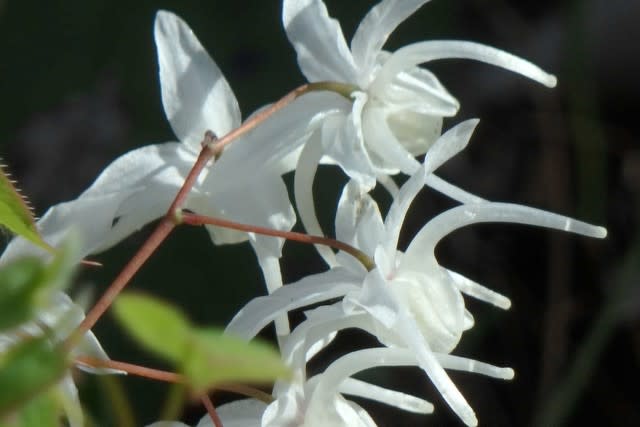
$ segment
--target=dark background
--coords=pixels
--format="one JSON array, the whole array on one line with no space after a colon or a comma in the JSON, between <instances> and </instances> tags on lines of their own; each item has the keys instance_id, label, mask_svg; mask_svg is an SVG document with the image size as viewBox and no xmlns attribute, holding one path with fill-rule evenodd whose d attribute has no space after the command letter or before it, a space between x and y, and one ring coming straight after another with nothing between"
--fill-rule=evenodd
<instances>
[{"instance_id":1,"label":"dark background","mask_svg":"<svg viewBox=\"0 0 640 427\"><path fill-rule=\"evenodd\" d=\"M519 226L483 225L455 232L438 247L439 262L511 297L514 307L506 313L471 300L467 304L477 323L464 337L454 353L516 369L516 378L509 383L466 374L450 374L478 414L481 425L640 425L639 380L640 241L637 228L640 185L640 151L637 127L640 61L640 1L630 0L541 1L528 3L512 0L435 1L426 5L399 27L385 46L391 51L407 43L429 39L467 39L499 47L526 58L558 76L558 87L550 90L493 67L466 61L442 61L428 65L463 105L458 117L446 121L446 127L472 116L483 119L468 149L442 168L443 177L487 199L527 204L607 226L610 237L602 241ZM155 11L166 7L185 19L222 69L235 92L245 116L303 82L280 22L279 1L224 1L0 0L0 95L3 103L0 120L0 153L41 215L49 205L76 197L112 159L133 148L174 139L161 107L152 29ZM249 246L214 247L203 230L187 228L178 230L131 282L130 288L147 290L180 304L197 323L223 325L250 297L264 292ZM461 425L418 369L386 369L366 373L367 377L430 399L437 407L433 416L413 416L366 403L380 426ZM148 228L98 258L106 267L81 273L78 280L99 294L143 241ZM126 378L122 381L142 425L156 419L167 387L144 379ZM107 315L94 330L113 359L169 368L134 347ZM454 204L426 189L414 204L405 228L405 244L429 218ZM313 251L291 242L285 249L285 278L290 281L323 268ZM332 16L339 18L348 41L361 18L374 1L326 1ZM329 168L317 180L326 180L316 198L328 230L343 180ZM97 419L109 420L109 400L98 382L82 376L90 410ZM340 337L336 346L313 365L318 367L355 345L376 345L371 338L355 332ZM204 411L196 404L185 412L185 420L193 423ZM216 402L231 398L221 394Z\"/></svg>"}]
</instances>

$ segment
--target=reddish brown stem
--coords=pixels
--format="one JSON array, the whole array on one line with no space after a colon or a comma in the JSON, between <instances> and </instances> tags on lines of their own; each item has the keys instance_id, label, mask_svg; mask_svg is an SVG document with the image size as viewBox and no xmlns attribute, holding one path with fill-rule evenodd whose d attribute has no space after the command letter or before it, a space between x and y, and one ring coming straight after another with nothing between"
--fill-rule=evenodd
<instances>
[{"instance_id":1,"label":"reddish brown stem","mask_svg":"<svg viewBox=\"0 0 640 427\"><path fill-rule=\"evenodd\" d=\"M72 348L79 339L83 336L85 332L92 328L97 321L110 306L117 296L128 283L133 276L153 253L175 227L173 220L164 217L160 223L148 239L128 263L107 289L80 324L73 334L69 336L65 342L66 348Z\"/></svg>"},{"instance_id":2,"label":"reddish brown stem","mask_svg":"<svg viewBox=\"0 0 640 427\"><path fill-rule=\"evenodd\" d=\"M283 238L309 244L319 244L329 246L347 253L353 256L365 266L368 270L372 270L375 266L374 262L368 255L356 248L341 241L321 236L316 236L295 232L277 230L258 226L239 223L228 220L200 215L187 212L183 212L180 214L182 223L196 226L205 225L213 225L221 227L264 235Z\"/></svg>"},{"instance_id":3,"label":"reddish brown stem","mask_svg":"<svg viewBox=\"0 0 640 427\"><path fill-rule=\"evenodd\" d=\"M351 93L358 89L358 88L351 85L334 82L315 82L302 85L290 92L282 98L265 109L257 113L246 121L239 127L233 130L212 144L217 157L227 145L240 136L255 128L260 123L298 98L306 93L314 91L329 91L337 93L349 99Z\"/></svg>"},{"instance_id":4,"label":"reddish brown stem","mask_svg":"<svg viewBox=\"0 0 640 427\"><path fill-rule=\"evenodd\" d=\"M126 372L129 374L156 380L171 383L183 383L185 379L181 375L171 372L153 369L138 365L111 360L99 359L87 356L81 356L76 358L76 362L96 368L105 368L118 370Z\"/></svg>"},{"instance_id":5,"label":"reddish brown stem","mask_svg":"<svg viewBox=\"0 0 640 427\"><path fill-rule=\"evenodd\" d=\"M82 337L84 333L93 327L97 321L111 305L115 299L141 267L166 238L175 226L175 212L180 210L199 175L214 154L209 144L214 139L208 132L203 142L203 147L195 163L177 194L166 215L147 240L114 280L74 332L64 343L67 348L73 347L76 341Z\"/></svg>"},{"instance_id":6,"label":"reddish brown stem","mask_svg":"<svg viewBox=\"0 0 640 427\"><path fill-rule=\"evenodd\" d=\"M207 132L202 143L202 149L194 165L187 176L183 184L167 212L167 217L173 220L175 216L175 212L181 210L189 193L195 184L200 174L210 160L216 155L211 144L215 144L216 138L211 132Z\"/></svg>"},{"instance_id":7,"label":"reddish brown stem","mask_svg":"<svg viewBox=\"0 0 640 427\"><path fill-rule=\"evenodd\" d=\"M207 411L215 427L223 427L222 421L221 420L218 415L212 402L209 397L206 394L201 397L201 400Z\"/></svg>"}]
</instances>

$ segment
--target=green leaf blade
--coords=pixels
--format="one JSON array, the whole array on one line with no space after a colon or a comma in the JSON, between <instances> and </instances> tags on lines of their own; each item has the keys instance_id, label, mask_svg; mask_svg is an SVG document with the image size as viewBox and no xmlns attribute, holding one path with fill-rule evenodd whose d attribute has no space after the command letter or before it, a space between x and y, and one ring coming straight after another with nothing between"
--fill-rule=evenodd
<instances>
[{"instance_id":1,"label":"green leaf blade","mask_svg":"<svg viewBox=\"0 0 640 427\"><path fill-rule=\"evenodd\" d=\"M2 331L16 327L32 319L35 315L38 305L38 300L40 296L42 288L47 284L43 279L45 268L41 260L30 258L25 258L16 261L0 269L0 331Z\"/></svg>"},{"instance_id":2,"label":"green leaf blade","mask_svg":"<svg viewBox=\"0 0 640 427\"><path fill-rule=\"evenodd\" d=\"M0 224L8 229L15 234L21 236L49 252L54 252L54 249L43 240L38 231L35 223L35 219L30 208L23 197L14 186L12 182L0 166Z\"/></svg>"},{"instance_id":3,"label":"green leaf blade","mask_svg":"<svg viewBox=\"0 0 640 427\"><path fill-rule=\"evenodd\" d=\"M178 363L184 358L185 350L191 327L186 317L176 309L167 303L146 295L130 293L120 295L114 304L113 311L116 317L130 334L145 347L160 356L165 358L174 363Z\"/></svg>"},{"instance_id":4,"label":"green leaf blade","mask_svg":"<svg viewBox=\"0 0 640 427\"><path fill-rule=\"evenodd\" d=\"M61 405L57 401L53 393L43 393L35 398L24 406L20 411L19 423L15 427L58 427L60 424L60 415L62 411Z\"/></svg>"},{"instance_id":5,"label":"green leaf blade","mask_svg":"<svg viewBox=\"0 0 640 427\"><path fill-rule=\"evenodd\" d=\"M223 331L211 328L193 330L192 340L189 355L183 367L183 373L187 378L190 385L196 393L204 392L217 384L235 382L271 382L277 379L288 378L291 374L289 369L281 359L277 351L271 346L265 343L257 341L248 342L229 335L225 335Z\"/></svg>"},{"instance_id":6,"label":"green leaf blade","mask_svg":"<svg viewBox=\"0 0 640 427\"><path fill-rule=\"evenodd\" d=\"M0 359L0 417L5 414L15 409L60 380L68 369L69 365L67 354L60 349L52 348L47 337L40 337L18 344L2 355Z\"/></svg>"},{"instance_id":7,"label":"green leaf blade","mask_svg":"<svg viewBox=\"0 0 640 427\"><path fill-rule=\"evenodd\" d=\"M185 315L169 304L148 296L132 293L120 295L114 305L114 313L126 330L146 348L174 364L179 372L184 376L186 384L194 393L200 394L220 383L243 382L269 382L290 376L289 368L282 361L279 354L272 346L257 341L249 342L224 334L223 330L212 328L199 328L191 325Z\"/></svg>"}]
</instances>

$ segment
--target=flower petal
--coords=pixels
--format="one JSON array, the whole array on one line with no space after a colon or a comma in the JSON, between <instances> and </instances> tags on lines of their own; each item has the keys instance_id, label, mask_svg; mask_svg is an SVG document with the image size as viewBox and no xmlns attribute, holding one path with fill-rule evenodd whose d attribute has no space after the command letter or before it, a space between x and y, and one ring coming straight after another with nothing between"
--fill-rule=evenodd
<instances>
[{"instance_id":1,"label":"flower petal","mask_svg":"<svg viewBox=\"0 0 640 427\"><path fill-rule=\"evenodd\" d=\"M337 163L349 177L357 181L366 189L372 189L375 185L375 179L376 173L366 147L362 132L362 111L367 100L366 93L359 92L354 95L355 99L352 110L346 117L342 115L328 115L323 122L322 133L322 142L326 155Z\"/></svg>"},{"instance_id":2,"label":"flower petal","mask_svg":"<svg viewBox=\"0 0 640 427\"><path fill-rule=\"evenodd\" d=\"M128 195L127 191L119 194L115 193L99 198L82 198L69 202L57 204L50 208L37 223L38 228L45 241L55 248L61 245L72 229L79 235L79 242L76 262L102 245L112 224L117 207ZM2 255L0 264L7 263L20 257L31 255L45 258L49 258L50 254L21 237L16 237L9 244Z\"/></svg>"},{"instance_id":3,"label":"flower petal","mask_svg":"<svg viewBox=\"0 0 640 427\"><path fill-rule=\"evenodd\" d=\"M394 31L397 26L429 0L383 0L375 6L368 12L360 23L351 42L351 50L361 78L366 78L372 74L372 70L379 52L390 34ZM362 85L368 85L370 81L358 81Z\"/></svg>"},{"instance_id":4,"label":"flower petal","mask_svg":"<svg viewBox=\"0 0 640 427\"><path fill-rule=\"evenodd\" d=\"M268 296L255 298L239 311L226 328L226 332L248 340L253 337L262 329L282 313L319 302L342 296L352 290L358 289L358 279L350 272L341 268L335 268L324 273L308 276L297 282L285 286L277 290Z\"/></svg>"},{"instance_id":5,"label":"flower petal","mask_svg":"<svg viewBox=\"0 0 640 427\"><path fill-rule=\"evenodd\" d=\"M440 353L434 353L437 359L443 368L452 370L461 371L479 374L499 379L508 380L513 379L514 375L514 369L498 367L482 362L462 357Z\"/></svg>"},{"instance_id":6,"label":"flower petal","mask_svg":"<svg viewBox=\"0 0 640 427\"><path fill-rule=\"evenodd\" d=\"M433 256L435 246L446 235L459 228L476 223L492 222L525 224L571 232L589 237L604 238L607 233L605 228L592 225L564 216L529 207L507 203L496 203L489 202L485 203L470 204L455 207L437 216L427 223L416 235L406 251L402 260L403 266L410 270L420 270L424 264L426 257Z\"/></svg>"},{"instance_id":7,"label":"flower petal","mask_svg":"<svg viewBox=\"0 0 640 427\"><path fill-rule=\"evenodd\" d=\"M312 235L323 236L325 235L319 223L316 212L314 201L313 188L313 184L319 163L323 153L323 148L321 142L321 132L318 128L313 134L302 150L298 162L294 177L294 194L300 220L306 232ZM316 249L330 268L337 265L336 257L332 249L324 245L315 245Z\"/></svg>"},{"instance_id":8,"label":"flower petal","mask_svg":"<svg viewBox=\"0 0 640 427\"><path fill-rule=\"evenodd\" d=\"M386 238L384 242L386 253L391 254L395 253L402 224L410 205L424 185L427 176L431 174L441 165L466 147L473 132L479 121L475 119L471 119L457 125L449 130L438 139L429 150L426 155L423 166L410 177L401 188L394 200L385 219Z\"/></svg>"},{"instance_id":9,"label":"flower petal","mask_svg":"<svg viewBox=\"0 0 640 427\"><path fill-rule=\"evenodd\" d=\"M389 104L397 104L420 113L440 117L451 117L458 113L460 106L459 101L451 95L434 74L428 70L420 67L414 67L398 73L384 89L382 93L372 92ZM384 52L378 61L383 65L391 55Z\"/></svg>"},{"instance_id":10,"label":"flower petal","mask_svg":"<svg viewBox=\"0 0 640 427\"><path fill-rule=\"evenodd\" d=\"M237 173L239 168L246 172L247 178L251 179L255 170L268 170L280 175L294 170L298 158L289 156L299 150L300 146L306 142L314 128L314 123L318 123L325 115L351 111L352 103L341 96L328 92L310 92L296 99L281 110L276 112L258 126L233 142L226 148L216 164L216 168L226 170L221 174ZM250 118L261 112L269 106L264 106L252 114Z\"/></svg>"},{"instance_id":11,"label":"flower petal","mask_svg":"<svg viewBox=\"0 0 640 427\"><path fill-rule=\"evenodd\" d=\"M69 427L81 427L85 425L84 420L84 416L78 393L78 390L73 380L72 374L67 374L58 384L56 392L59 398L66 415Z\"/></svg>"},{"instance_id":12,"label":"flower petal","mask_svg":"<svg viewBox=\"0 0 640 427\"><path fill-rule=\"evenodd\" d=\"M360 184L352 180L345 185L338 203L335 222L336 236L338 240L348 243L372 257L378 244L384 239L384 228L381 215L377 204L373 199Z\"/></svg>"},{"instance_id":13,"label":"flower petal","mask_svg":"<svg viewBox=\"0 0 640 427\"><path fill-rule=\"evenodd\" d=\"M297 326L292 333L284 343L281 353L284 360L295 369L301 370L304 375L306 363L318 351L323 344L327 345L331 342L330 338L339 331L350 328L358 328L368 332L376 331L371 318L363 312L355 313L345 311L342 303L337 303L330 305L322 305L306 312L307 319Z\"/></svg>"},{"instance_id":14,"label":"flower petal","mask_svg":"<svg viewBox=\"0 0 640 427\"><path fill-rule=\"evenodd\" d=\"M422 414L431 414L434 410L433 405L429 402L411 395L370 384L363 381L348 377L339 385L339 392L343 394L347 394L380 402L410 412Z\"/></svg>"},{"instance_id":15,"label":"flower petal","mask_svg":"<svg viewBox=\"0 0 640 427\"><path fill-rule=\"evenodd\" d=\"M493 305L504 310L508 310L511 306L511 302L510 299L494 291L479 284L456 272L450 270L446 270L452 279L454 284L458 290L470 296Z\"/></svg>"},{"instance_id":16,"label":"flower petal","mask_svg":"<svg viewBox=\"0 0 640 427\"><path fill-rule=\"evenodd\" d=\"M196 158L183 146L177 142L143 147L125 154L109 165L89 188L75 200L55 205L49 209L37 224L42 235L49 244L55 247L60 246L72 228L79 236L81 244L77 253L78 261L89 254L106 250L146 224L164 215ZM23 239L17 238L12 241L2 256L2 263L28 254L44 255L42 251L35 248Z\"/></svg>"},{"instance_id":17,"label":"flower petal","mask_svg":"<svg viewBox=\"0 0 640 427\"><path fill-rule=\"evenodd\" d=\"M220 138L241 123L241 116L237 101L230 87L219 68L204 49L187 24L175 14L161 10L156 16L154 33L157 49L163 103L166 115L177 137L195 152L199 152L199 145L206 131L211 130Z\"/></svg>"},{"instance_id":18,"label":"flower petal","mask_svg":"<svg viewBox=\"0 0 640 427\"><path fill-rule=\"evenodd\" d=\"M477 426L477 420L473 411L464 398L457 389L437 360L433 353L427 352L414 353L415 349L385 348L376 348L356 351L343 356L334 362L326 369L318 383L315 394L324 394L333 388L334 384L338 384L347 378L362 370L379 366L416 366L416 357L427 373L434 384L445 400L467 425ZM426 366L421 362L428 362Z\"/></svg>"},{"instance_id":19,"label":"flower petal","mask_svg":"<svg viewBox=\"0 0 640 427\"><path fill-rule=\"evenodd\" d=\"M420 164L409 151L404 148L402 143L391 130L388 120L391 119L388 106L382 107L370 106L364 109L362 118L363 134L367 148L370 150L369 154L379 174L395 174L399 171L409 175L413 173L418 169Z\"/></svg>"},{"instance_id":20,"label":"flower petal","mask_svg":"<svg viewBox=\"0 0 640 427\"><path fill-rule=\"evenodd\" d=\"M255 399L243 399L227 403L216 408L216 411L224 427L260 427L262 416L267 406L265 403ZM210 416L206 414L195 427L215 427Z\"/></svg>"},{"instance_id":21,"label":"flower petal","mask_svg":"<svg viewBox=\"0 0 640 427\"><path fill-rule=\"evenodd\" d=\"M434 174L428 174L425 179L425 184L435 190L463 204L472 203L477 203L486 202L486 200L479 197L460 188L445 181Z\"/></svg>"},{"instance_id":22,"label":"flower petal","mask_svg":"<svg viewBox=\"0 0 640 427\"><path fill-rule=\"evenodd\" d=\"M553 87L557 84L555 76L548 74L535 65L525 60L498 49L476 43L464 41L430 41L415 43L404 47L395 52L385 63L372 84L372 90L379 93L401 72L412 69L416 65L438 59L457 58L472 59L498 66L525 76L549 87Z\"/></svg>"},{"instance_id":23,"label":"flower petal","mask_svg":"<svg viewBox=\"0 0 640 427\"><path fill-rule=\"evenodd\" d=\"M287 190L281 177L272 173L258 170L248 171L238 170L232 175L226 174L223 168L217 169L214 165L200 187L207 192L206 197L199 197L188 203L188 207L200 214L231 220L236 222L280 230L289 231L295 223L295 213L289 199ZM271 255L279 257L284 240L280 238L259 235L212 226L206 226L215 244L229 244L236 243L250 239L259 256Z\"/></svg>"},{"instance_id":24,"label":"flower petal","mask_svg":"<svg viewBox=\"0 0 640 427\"><path fill-rule=\"evenodd\" d=\"M345 40L339 22L329 16L326 6L322 0L284 0L283 5L282 17L285 30L289 39L297 53L299 66L308 81L335 81L355 84L357 75L355 63Z\"/></svg>"}]
</instances>

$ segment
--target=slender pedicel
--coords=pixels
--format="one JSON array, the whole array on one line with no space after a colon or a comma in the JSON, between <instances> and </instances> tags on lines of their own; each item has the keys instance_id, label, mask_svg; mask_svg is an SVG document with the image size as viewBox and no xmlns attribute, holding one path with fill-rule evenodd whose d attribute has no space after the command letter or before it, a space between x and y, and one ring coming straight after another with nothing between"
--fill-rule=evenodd
<instances>
[{"instance_id":1,"label":"slender pedicel","mask_svg":"<svg viewBox=\"0 0 640 427\"><path fill-rule=\"evenodd\" d=\"M176 217L176 221L180 221L185 224L198 226L203 225L213 225L221 227L264 235L283 238L309 244L318 244L332 247L350 254L355 258L369 271L375 269L375 263L368 255L356 248L341 241L325 237L309 235L302 233L282 231L258 226L243 224L228 220L200 215L182 211Z\"/></svg>"}]
</instances>

